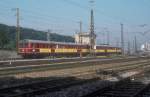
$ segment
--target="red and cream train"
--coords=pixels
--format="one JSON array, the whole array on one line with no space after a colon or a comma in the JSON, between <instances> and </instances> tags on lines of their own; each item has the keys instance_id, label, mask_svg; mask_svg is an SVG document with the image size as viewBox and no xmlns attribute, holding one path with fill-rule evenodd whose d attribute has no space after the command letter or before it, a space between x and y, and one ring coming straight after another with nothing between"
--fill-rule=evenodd
<instances>
[{"instance_id":1,"label":"red and cream train","mask_svg":"<svg viewBox=\"0 0 150 97\"><path fill-rule=\"evenodd\" d=\"M18 53L22 56L27 58L32 57L37 57L52 56L56 56L60 57L65 56L80 56L82 54L84 56L89 54L90 52L90 46L88 45L72 43L66 43L58 42L48 41L34 40L24 39L26 40L21 40L19 43L19 48ZM94 48L94 54L97 55L106 55L117 54L121 54L121 49L117 47L108 46L104 45L96 45Z\"/></svg>"}]
</instances>

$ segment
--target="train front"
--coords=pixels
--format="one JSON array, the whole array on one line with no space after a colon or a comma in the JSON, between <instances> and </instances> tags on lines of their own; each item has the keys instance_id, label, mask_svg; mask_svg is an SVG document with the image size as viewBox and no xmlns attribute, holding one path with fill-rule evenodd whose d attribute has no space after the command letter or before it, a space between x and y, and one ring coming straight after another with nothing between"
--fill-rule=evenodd
<instances>
[{"instance_id":1,"label":"train front","mask_svg":"<svg viewBox=\"0 0 150 97\"><path fill-rule=\"evenodd\" d=\"M38 54L38 49L35 48L31 45L33 44L28 41L30 40L21 40L20 42L19 40L18 54L22 56L24 58L30 58L34 56L36 56L37 52Z\"/></svg>"}]
</instances>

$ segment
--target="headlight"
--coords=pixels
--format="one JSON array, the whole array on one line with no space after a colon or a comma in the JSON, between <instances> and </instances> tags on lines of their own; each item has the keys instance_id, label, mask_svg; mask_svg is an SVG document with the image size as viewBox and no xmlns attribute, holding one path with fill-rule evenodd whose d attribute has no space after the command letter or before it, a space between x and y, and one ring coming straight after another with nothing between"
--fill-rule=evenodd
<instances>
[{"instance_id":1,"label":"headlight","mask_svg":"<svg viewBox=\"0 0 150 97\"><path fill-rule=\"evenodd\" d=\"M23 52L26 50L22 49L22 53Z\"/></svg>"},{"instance_id":2,"label":"headlight","mask_svg":"<svg viewBox=\"0 0 150 97\"><path fill-rule=\"evenodd\" d=\"M35 52L35 49L31 50L34 52Z\"/></svg>"}]
</instances>

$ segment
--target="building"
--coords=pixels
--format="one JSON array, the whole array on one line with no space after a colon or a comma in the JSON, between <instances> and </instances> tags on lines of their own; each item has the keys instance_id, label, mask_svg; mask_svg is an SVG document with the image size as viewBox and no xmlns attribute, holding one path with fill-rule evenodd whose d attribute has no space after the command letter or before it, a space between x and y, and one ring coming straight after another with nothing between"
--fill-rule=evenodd
<instances>
[{"instance_id":1,"label":"building","mask_svg":"<svg viewBox=\"0 0 150 97\"><path fill-rule=\"evenodd\" d=\"M150 43L146 43L142 45L141 46L141 50L144 51L150 51Z\"/></svg>"},{"instance_id":2,"label":"building","mask_svg":"<svg viewBox=\"0 0 150 97\"><path fill-rule=\"evenodd\" d=\"M75 36L75 42L78 43L82 44L86 44L90 45L91 41L91 37L90 33L84 32L78 32L80 33L76 33ZM95 34L94 41L95 43L96 40L96 36Z\"/></svg>"},{"instance_id":3,"label":"building","mask_svg":"<svg viewBox=\"0 0 150 97\"><path fill-rule=\"evenodd\" d=\"M142 55L146 55L150 56L150 43L145 42L147 43L141 45L140 55L141 54Z\"/></svg>"}]
</instances>

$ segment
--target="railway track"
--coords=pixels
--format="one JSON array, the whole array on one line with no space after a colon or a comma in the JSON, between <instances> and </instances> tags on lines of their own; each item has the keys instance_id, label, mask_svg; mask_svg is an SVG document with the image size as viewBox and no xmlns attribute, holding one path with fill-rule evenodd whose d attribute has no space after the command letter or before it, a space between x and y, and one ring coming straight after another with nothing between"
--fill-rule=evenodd
<instances>
[{"instance_id":1,"label":"railway track","mask_svg":"<svg viewBox=\"0 0 150 97\"><path fill-rule=\"evenodd\" d=\"M28 64L28 60L27 63L25 63L27 62L23 63L28 65L23 65L22 63L21 67L19 63L18 64L10 65L0 65L0 73L1 77L3 75L5 76L6 75L19 73L23 72L21 73L36 71L49 70L54 69L52 70L57 69L62 69L67 68L80 67L89 66L95 64L93 65L106 64L115 63L128 62L136 60L140 60L147 59L147 57L142 57L144 58L134 58L118 59L93 59L93 58L89 60L87 59L73 59L74 61L66 59L67 60L52 60L52 61L50 60L49 64L42 64L42 63L38 65L34 65ZM45 61L45 60L39 60L41 61ZM46 62L47 61L49 60L46 60Z\"/></svg>"},{"instance_id":2,"label":"railway track","mask_svg":"<svg viewBox=\"0 0 150 97\"><path fill-rule=\"evenodd\" d=\"M83 97L150 97L150 83L146 84L145 84L140 81L134 79L139 78L141 78L141 73L148 73L146 72L150 70L148 69L145 71L143 71L137 74L130 77L128 77L117 82L112 84L109 86L95 91L86 95L82 96Z\"/></svg>"},{"instance_id":3,"label":"railway track","mask_svg":"<svg viewBox=\"0 0 150 97\"><path fill-rule=\"evenodd\" d=\"M117 73L130 70L139 69L149 68L150 67L150 63L148 62L139 62L137 63L133 63L125 65L119 66L115 66L111 68L105 68L101 71L107 71L113 73L111 72L116 72Z\"/></svg>"},{"instance_id":4,"label":"railway track","mask_svg":"<svg viewBox=\"0 0 150 97\"><path fill-rule=\"evenodd\" d=\"M96 71L94 70L96 69L92 69L87 71L86 72L90 73L97 72L95 73L100 74L108 74L115 75L116 77L117 73L122 72L128 70L130 70L131 68L131 66L129 69L130 64L132 66L132 69L138 69L137 68L136 64L137 66L139 64L139 69L142 65L140 64L146 65L144 66L148 65L144 62L141 62L139 63L138 64L136 63L121 65L122 68L119 67L121 66L115 66L115 65L112 67L106 67L102 69L104 70L102 70L98 68L97 69ZM85 71L82 72L80 71L81 72L76 72L76 76L77 74L78 73L79 76L81 74L79 73L84 73ZM6 81L1 82L1 80L0 82L1 84L0 85L1 85L6 84L4 82ZM117 69L115 70L113 70L112 72L111 68ZM60 76L65 76L64 74L60 74ZM15 84L14 81L13 84ZM67 76L69 75L65 75ZM71 76L73 76L72 74Z\"/></svg>"},{"instance_id":5,"label":"railway track","mask_svg":"<svg viewBox=\"0 0 150 97\"><path fill-rule=\"evenodd\" d=\"M134 61L130 59L128 60L119 60L105 61L107 60L103 61L96 61L98 60L94 61L88 61L76 63L68 64L70 63L63 64L59 65L61 64L50 65L46 65L30 66L15 67L9 68L11 67L4 68L0 68L0 75L1 77L9 75L12 75L20 73L27 73L36 71L40 71L53 70L65 69L70 68L84 67L91 66L94 64L94 66L102 64L106 64L119 63L128 61L129 63L130 64L121 65L123 69L124 66L130 67L130 65L133 66L131 65L139 66L136 64L142 65L140 66L144 66L141 64L145 64L147 62L137 62L137 64L130 63L130 62ZM104 68L102 68L108 71L109 68L109 71L117 68L117 67L122 68L119 66L115 66L114 64L114 66L107 68L108 67Z\"/></svg>"},{"instance_id":6,"label":"railway track","mask_svg":"<svg viewBox=\"0 0 150 97\"><path fill-rule=\"evenodd\" d=\"M60 78L53 80L37 81L31 83L27 83L15 85L9 87L1 88L0 89L0 97L35 97L35 96L40 94L40 95L44 93L58 91L62 89L77 85L79 85L92 82L98 80L98 78L86 79L87 80L82 79L84 80L79 80L75 78L74 79L75 75L76 77L79 76L83 76L88 75L87 73L85 74L75 74L74 73L74 77L70 77L64 78Z\"/></svg>"},{"instance_id":7,"label":"railway track","mask_svg":"<svg viewBox=\"0 0 150 97\"><path fill-rule=\"evenodd\" d=\"M30 70L26 70L25 68L25 71L22 67L20 70L20 68L17 70L14 69L13 71L9 70L4 70L2 71L4 72L0 71L1 79L4 77L8 77L6 76L11 77L11 75L26 73L31 72L38 71L44 70L42 71L47 70L53 70L57 69L55 70L59 69L72 68L78 67L82 67L83 63L82 65L78 65L74 67L75 66L71 66L71 68L69 64L69 67L62 67L63 66L59 65L60 67L58 68L57 66L51 67L53 68L49 67L50 68L46 67L41 67L43 66L39 67L39 70L38 69L34 70L33 68L27 68ZM9 80L8 78L8 81L2 81L4 80L0 81L0 84L1 86L5 84L6 82L7 84L7 86L11 86L11 84L17 84L16 81L12 81L8 82ZM115 65L112 67L103 68L108 72L110 73L108 74L113 74L114 72L111 71L111 68L115 68L116 69L121 67L119 66L115 66ZM132 66L136 65L132 63L128 64L130 63L123 65L122 63L122 67L126 68L125 67L127 68L129 65L134 65ZM96 69L92 69L92 70L86 72L90 72L88 73L92 72L94 72L92 71ZM141 62L138 64L143 64L146 62ZM66 76L63 74L63 73L59 75L61 76ZM24 82L25 81L21 81L23 84ZM82 72L79 72L79 76L80 74ZM65 75L68 76L68 74ZM116 72L114 73L116 74ZM10 80L12 80L11 78ZM20 80L19 82L20 84ZM13 83L10 83L11 82Z\"/></svg>"},{"instance_id":8,"label":"railway track","mask_svg":"<svg viewBox=\"0 0 150 97\"><path fill-rule=\"evenodd\" d=\"M149 84L143 88L137 95L137 97L150 97L150 84Z\"/></svg>"},{"instance_id":9,"label":"railway track","mask_svg":"<svg viewBox=\"0 0 150 97\"><path fill-rule=\"evenodd\" d=\"M94 61L92 62L96 61L94 62L98 61L96 62L101 61L103 64L103 62L112 61L119 61L117 60L126 61L134 60L138 59L136 60L142 59L146 59L149 57L135 57L119 58L105 58L91 57L87 58L89 57L85 57L83 58L68 58L52 59L32 59L16 60L12 60L0 61L0 67L10 67L15 66L13 67L20 66L34 65L49 64L61 63L70 62L74 62L78 63L76 62L89 61Z\"/></svg>"},{"instance_id":10,"label":"railway track","mask_svg":"<svg viewBox=\"0 0 150 97\"><path fill-rule=\"evenodd\" d=\"M0 97L34 97L35 95L42 94L47 92L51 92L58 91L62 89L77 85L81 84L85 84L85 83L97 80L97 77L95 80L95 78L88 80L83 80L77 81L79 80L75 80L71 77L66 79L62 78L63 79L50 80L35 82L23 84L20 84L3 88L0 88ZM138 91L141 91L141 87L143 89L147 86L141 85L137 85L140 84L135 82L133 83L127 80L130 80L126 78L122 80L114 84L113 84L108 87L107 87L102 90L99 90L102 92L96 92L95 91L94 95L97 94L96 96L91 96L93 94L84 96L84 97L110 97L110 95L106 96L108 95L105 96L105 93L106 92L109 90L113 90L113 91L112 92L120 96L112 96L115 97L129 97L129 95ZM132 66L130 66L131 64L124 65L124 66L120 67L118 66L113 68L116 68L116 73L123 71L135 69L139 68L144 65L145 66L148 66L149 62L145 63L145 64L141 63L134 65L136 64L132 64ZM119 89L123 90L128 89L126 90L131 90L133 91L125 94L129 94L125 96L121 96L122 92L118 92L119 91L115 90L112 89ZM74 74L74 77L79 76L80 76L83 74L81 72ZM86 75L90 73L96 72L94 70L92 71L88 71L88 73L84 73L83 75ZM100 93L100 94L104 93L104 95L100 96L97 96ZM105 70L109 70L111 68L105 68ZM127 85L123 85L127 83L128 83L127 87L124 87ZM131 87L131 88L129 87L130 85ZM135 89L133 87L134 85ZM122 86L123 88L123 89L121 88ZM118 93L114 92L117 91L117 92ZM108 94L110 93L106 93L106 94ZM119 86L121 87L116 87ZM135 97L137 96L132 96ZM140 64L144 64L142 65Z\"/></svg>"},{"instance_id":11,"label":"railway track","mask_svg":"<svg viewBox=\"0 0 150 97\"><path fill-rule=\"evenodd\" d=\"M141 89L142 89L146 86L142 84L139 82L133 82L129 79L123 79L123 80L109 86L104 88L88 94L83 96L84 97L137 97L137 92L141 91Z\"/></svg>"},{"instance_id":12,"label":"railway track","mask_svg":"<svg viewBox=\"0 0 150 97\"><path fill-rule=\"evenodd\" d=\"M89 57L84 57L82 58L77 57L73 58L62 58L48 59L16 59L6 60L0 61L0 65L2 66L3 65L9 65L7 66L11 65L15 65L17 66L24 65L32 65L43 64L52 63L65 62L78 61L82 61L96 59L112 59L110 58L103 58Z\"/></svg>"},{"instance_id":13,"label":"railway track","mask_svg":"<svg viewBox=\"0 0 150 97\"><path fill-rule=\"evenodd\" d=\"M121 81L116 83L110 86L106 87L102 89L89 94L82 97L150 97L150 84L146 85L141 83L141 82L132 81L128 79L129 80L123 81L125 82Z\"/></svg>"}]
</instances>

